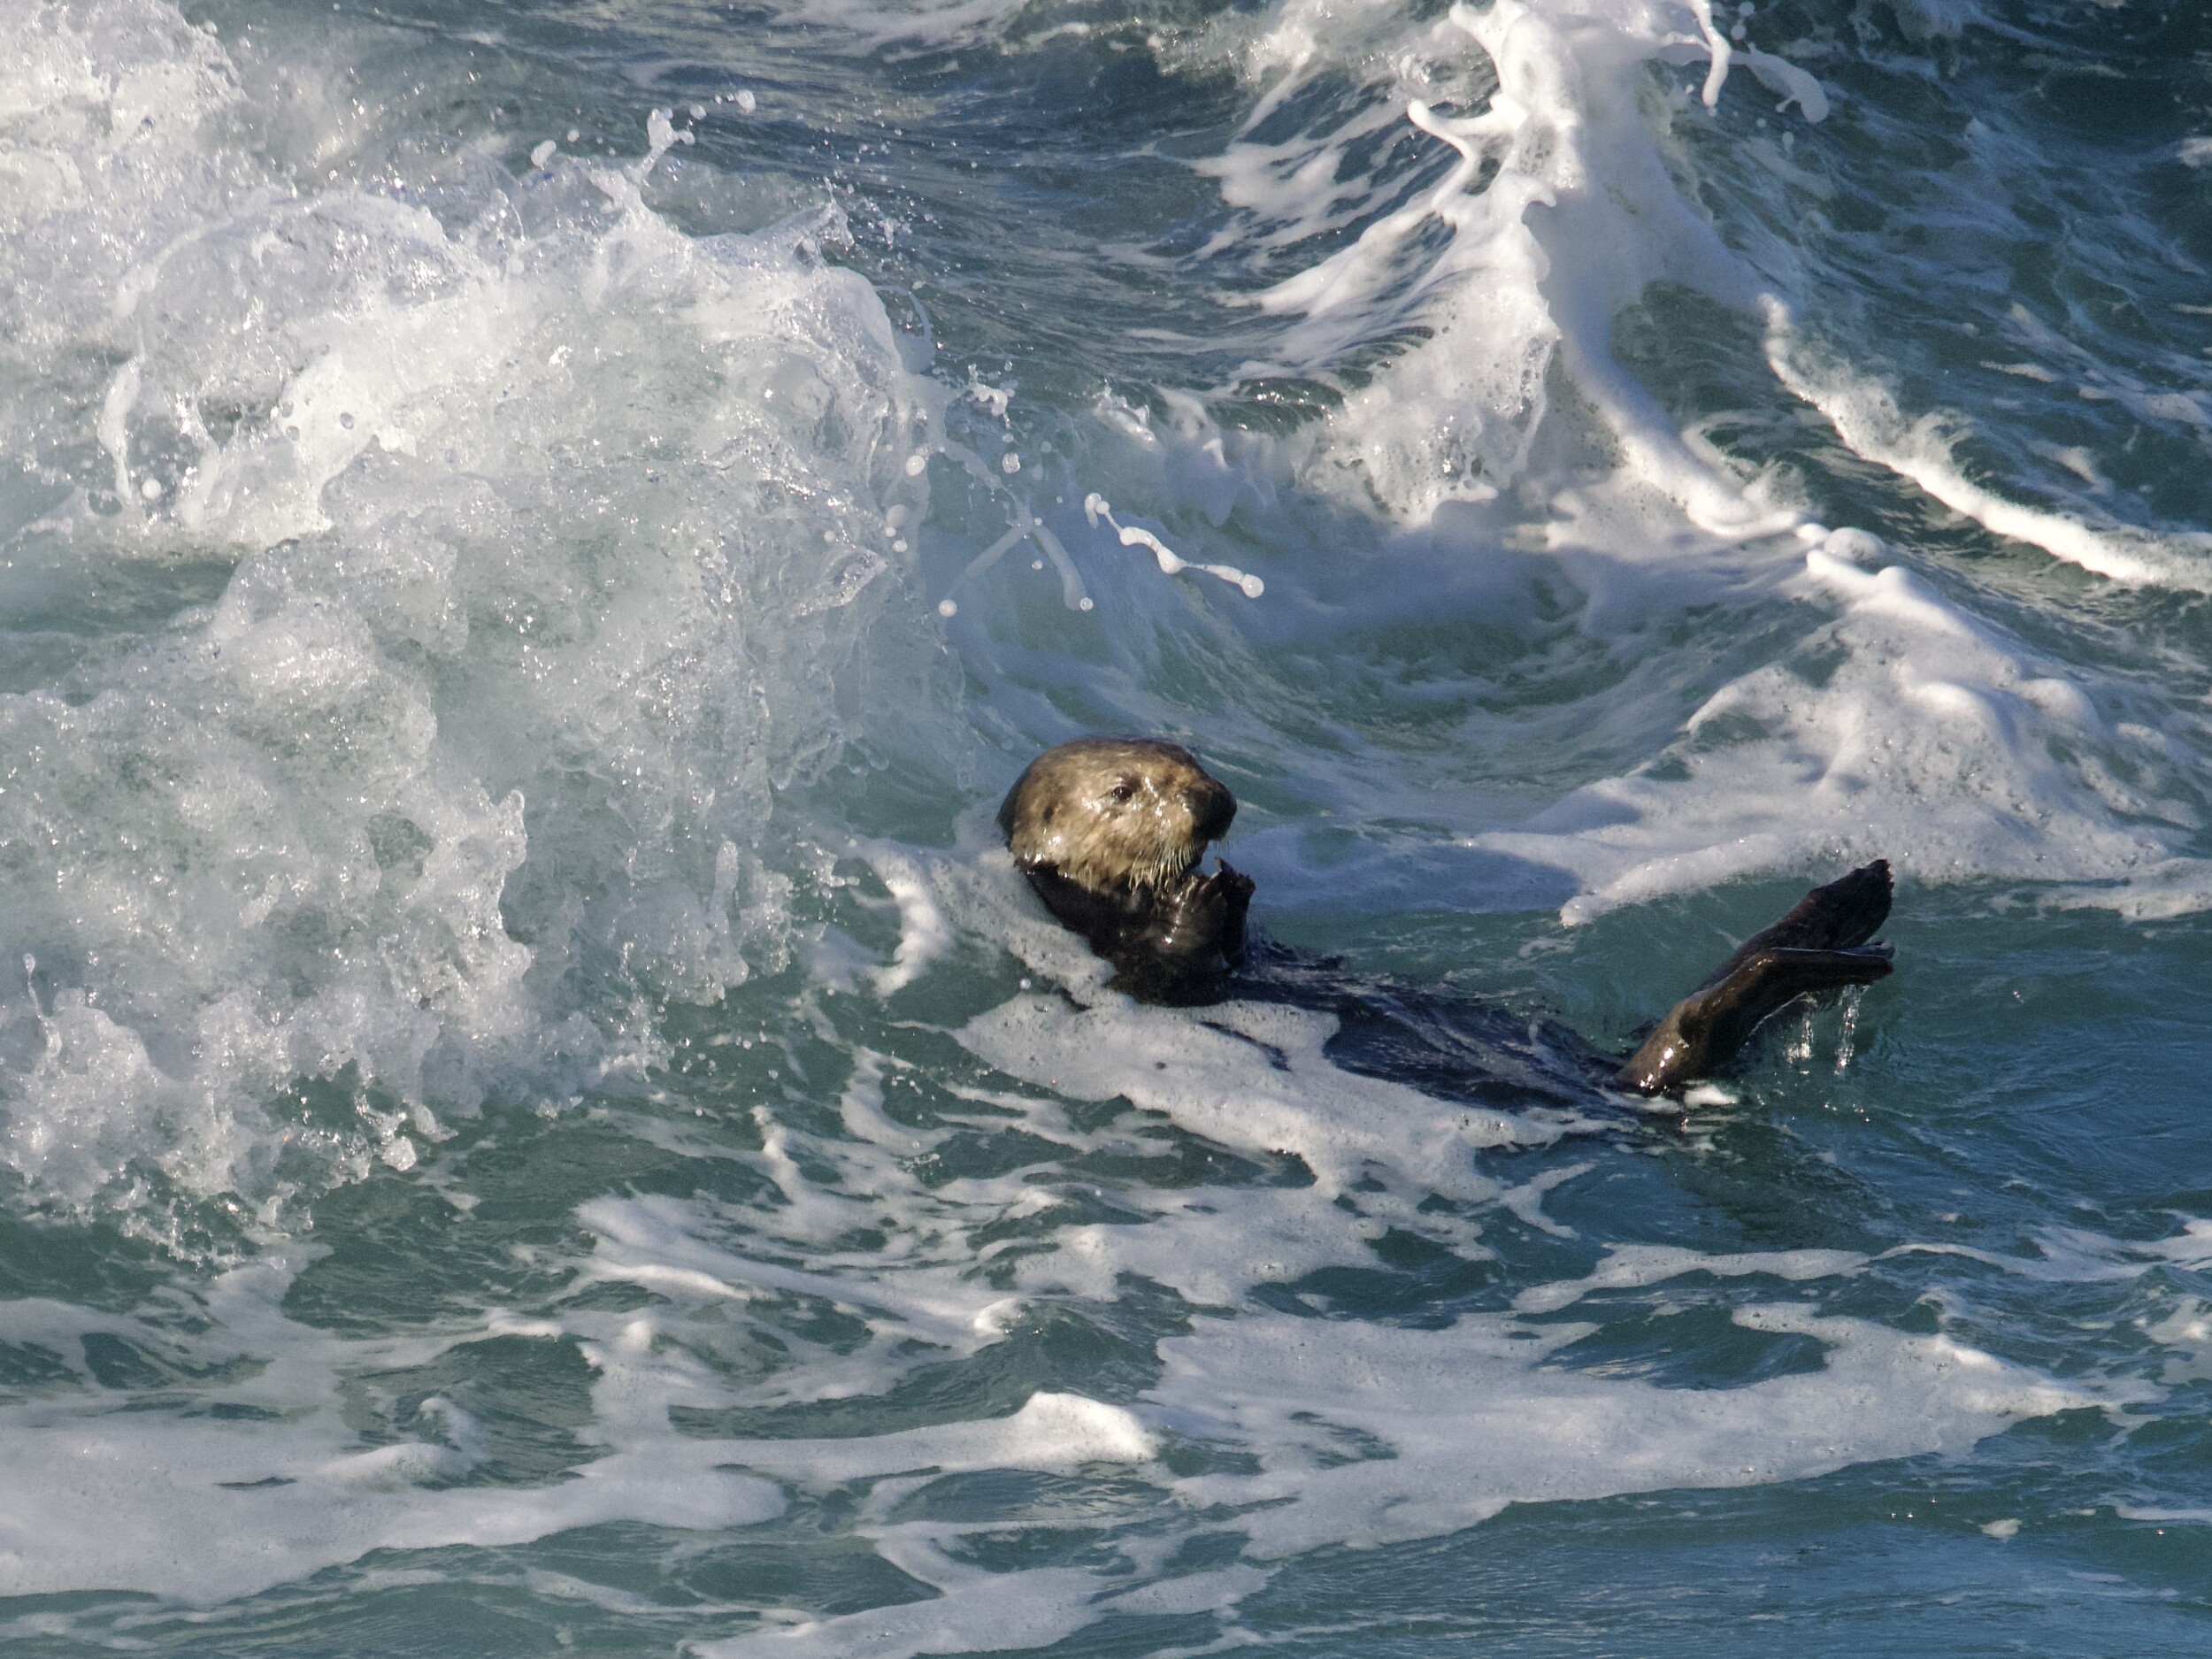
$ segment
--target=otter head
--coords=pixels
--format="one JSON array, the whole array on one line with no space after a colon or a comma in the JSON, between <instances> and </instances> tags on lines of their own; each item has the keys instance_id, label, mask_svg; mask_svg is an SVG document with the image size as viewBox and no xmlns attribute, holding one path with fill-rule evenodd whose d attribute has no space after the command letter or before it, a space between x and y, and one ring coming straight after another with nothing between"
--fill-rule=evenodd
<instances>
[{"instance_id":1,"label":"otter head","mask_svg":"<svg viewBox=\"0 0 2212 1659\"><path fill-rule=\"evenodd\" d=\"M1157 740L1108 736L1074 740L1048 750L1027 767L1000 808L999 822L1014 857L1027 870L1051 867L1064 879L1094 894L1157 894L1179 883L1198 863L1209 842L1225 835L1236 811L1235 797L1182 747Z\"/></svg>"}]
</instances>

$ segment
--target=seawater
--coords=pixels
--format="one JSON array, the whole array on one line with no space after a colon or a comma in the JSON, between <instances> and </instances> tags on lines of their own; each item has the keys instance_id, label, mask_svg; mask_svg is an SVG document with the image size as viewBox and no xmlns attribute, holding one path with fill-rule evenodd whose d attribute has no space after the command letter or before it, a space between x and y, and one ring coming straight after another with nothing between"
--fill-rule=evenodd
<instances>
[{"instance_id":1,"label":"seawater","mask_svg":"<svg viewBox=\"0 0 2212 1659\"><path fill-rule=\"evenodd\" d=\"M346 0L0 0L0 1634L21 1655L1294 1653L2200 1655L2212 1640L2212 13L2162 0L1492 0L1486 4ZM998 795L1039 747L1110 728L1176 735L1233 787L1262 926L1363 979L1622 1044L1809 882L1877 855L1898 869L1897 975L1844 1006L1792 1017L1681 1121L1340 1064L1333 1016L1273 1006L1140 1009L1026 896L990 825Z\"/></svg>"}]
</instances>

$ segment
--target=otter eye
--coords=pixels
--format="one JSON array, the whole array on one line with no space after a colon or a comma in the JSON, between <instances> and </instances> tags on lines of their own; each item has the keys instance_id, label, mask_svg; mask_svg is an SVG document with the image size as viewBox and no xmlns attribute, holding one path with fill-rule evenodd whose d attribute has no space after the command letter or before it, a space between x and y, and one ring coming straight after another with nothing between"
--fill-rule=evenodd
<instances>
[{"instance_id":1,"label":"otter eye","mask_svg":"<svg viewBox=\"0 0 2212 1659\"><path fill-rule=\"evenodd\" d=\"M1110 797L1116 804L1126 804L1137 792L1138 785L1133 779L1124 778L1110 792Z\"/></svg>"}]
</instances>

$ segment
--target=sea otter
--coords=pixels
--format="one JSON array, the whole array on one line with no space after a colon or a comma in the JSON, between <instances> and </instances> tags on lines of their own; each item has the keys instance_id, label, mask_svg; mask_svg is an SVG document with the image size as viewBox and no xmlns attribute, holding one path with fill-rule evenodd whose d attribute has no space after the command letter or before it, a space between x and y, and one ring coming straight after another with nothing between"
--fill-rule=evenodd
<instances>
[{"instance_id":1,"label":"sea otter","mask_svg":"<svg viewBox=\"0 0 2212 1659\"><path fill-rule=\"evenodd\" d=\"M1118 970L1113 984L1141 1000L1192 1006L1222 999L1233 990L1310 1001L1328 994L1327 975L1279 952L1261 972L1247 970L1246 918L1255 883L1222 860L1210 876L1197 872L1208 845L1225 837L1237 810L1234 795L1180 745L1145 737L1093 737L1063 743L1032 761L1004 800L997 818L1017 864L1048 909ZM1892 971L1890 947L1871 941L1891 910L1892 879L1886 861L1877 860L1809 893L1782 918L1748 941L1663 1018L1624 1063L1607 1058L1610 1086L1648 1096L1672 1093L1725 1065L1768 1018L1807 994L1878 981ZM1417 1033L1417 1048L1440 1052L1457 1046L1431 1033L1436 1016L1397 1004L1379 1019L1400 1033ZM1555 1031L1535 1067L1590 1073L1596 1052ZM1530 1059L1526 1034L1509 1044Z\"/></svg>"}]
</instances>

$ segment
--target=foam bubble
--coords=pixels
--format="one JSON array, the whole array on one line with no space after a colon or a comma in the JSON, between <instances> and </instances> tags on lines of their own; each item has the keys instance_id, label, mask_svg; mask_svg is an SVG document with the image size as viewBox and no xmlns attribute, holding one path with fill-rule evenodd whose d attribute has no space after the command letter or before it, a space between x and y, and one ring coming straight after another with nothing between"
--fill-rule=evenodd
<instances>
[{"instance_id":1,"label":"foam bubble","mask_svg":"<svg viewBox=\"0 0 2212 1659\"><path fill-rule=\"evenodd\" d=\"M1115 517L1109 503L1094 491L1086 496L1082 507L1087 521L1094 526L1102 520L1115 532L1123 546L1142 546L1152 552L1162 574L1173 575L1194 568L1239 588L1248 598L1256 599L1264 595L1264 580L1225 565L1194 562L1183 558L1153 533L1137 526L1122 525Z\"/></svg>"}]
</instances>

